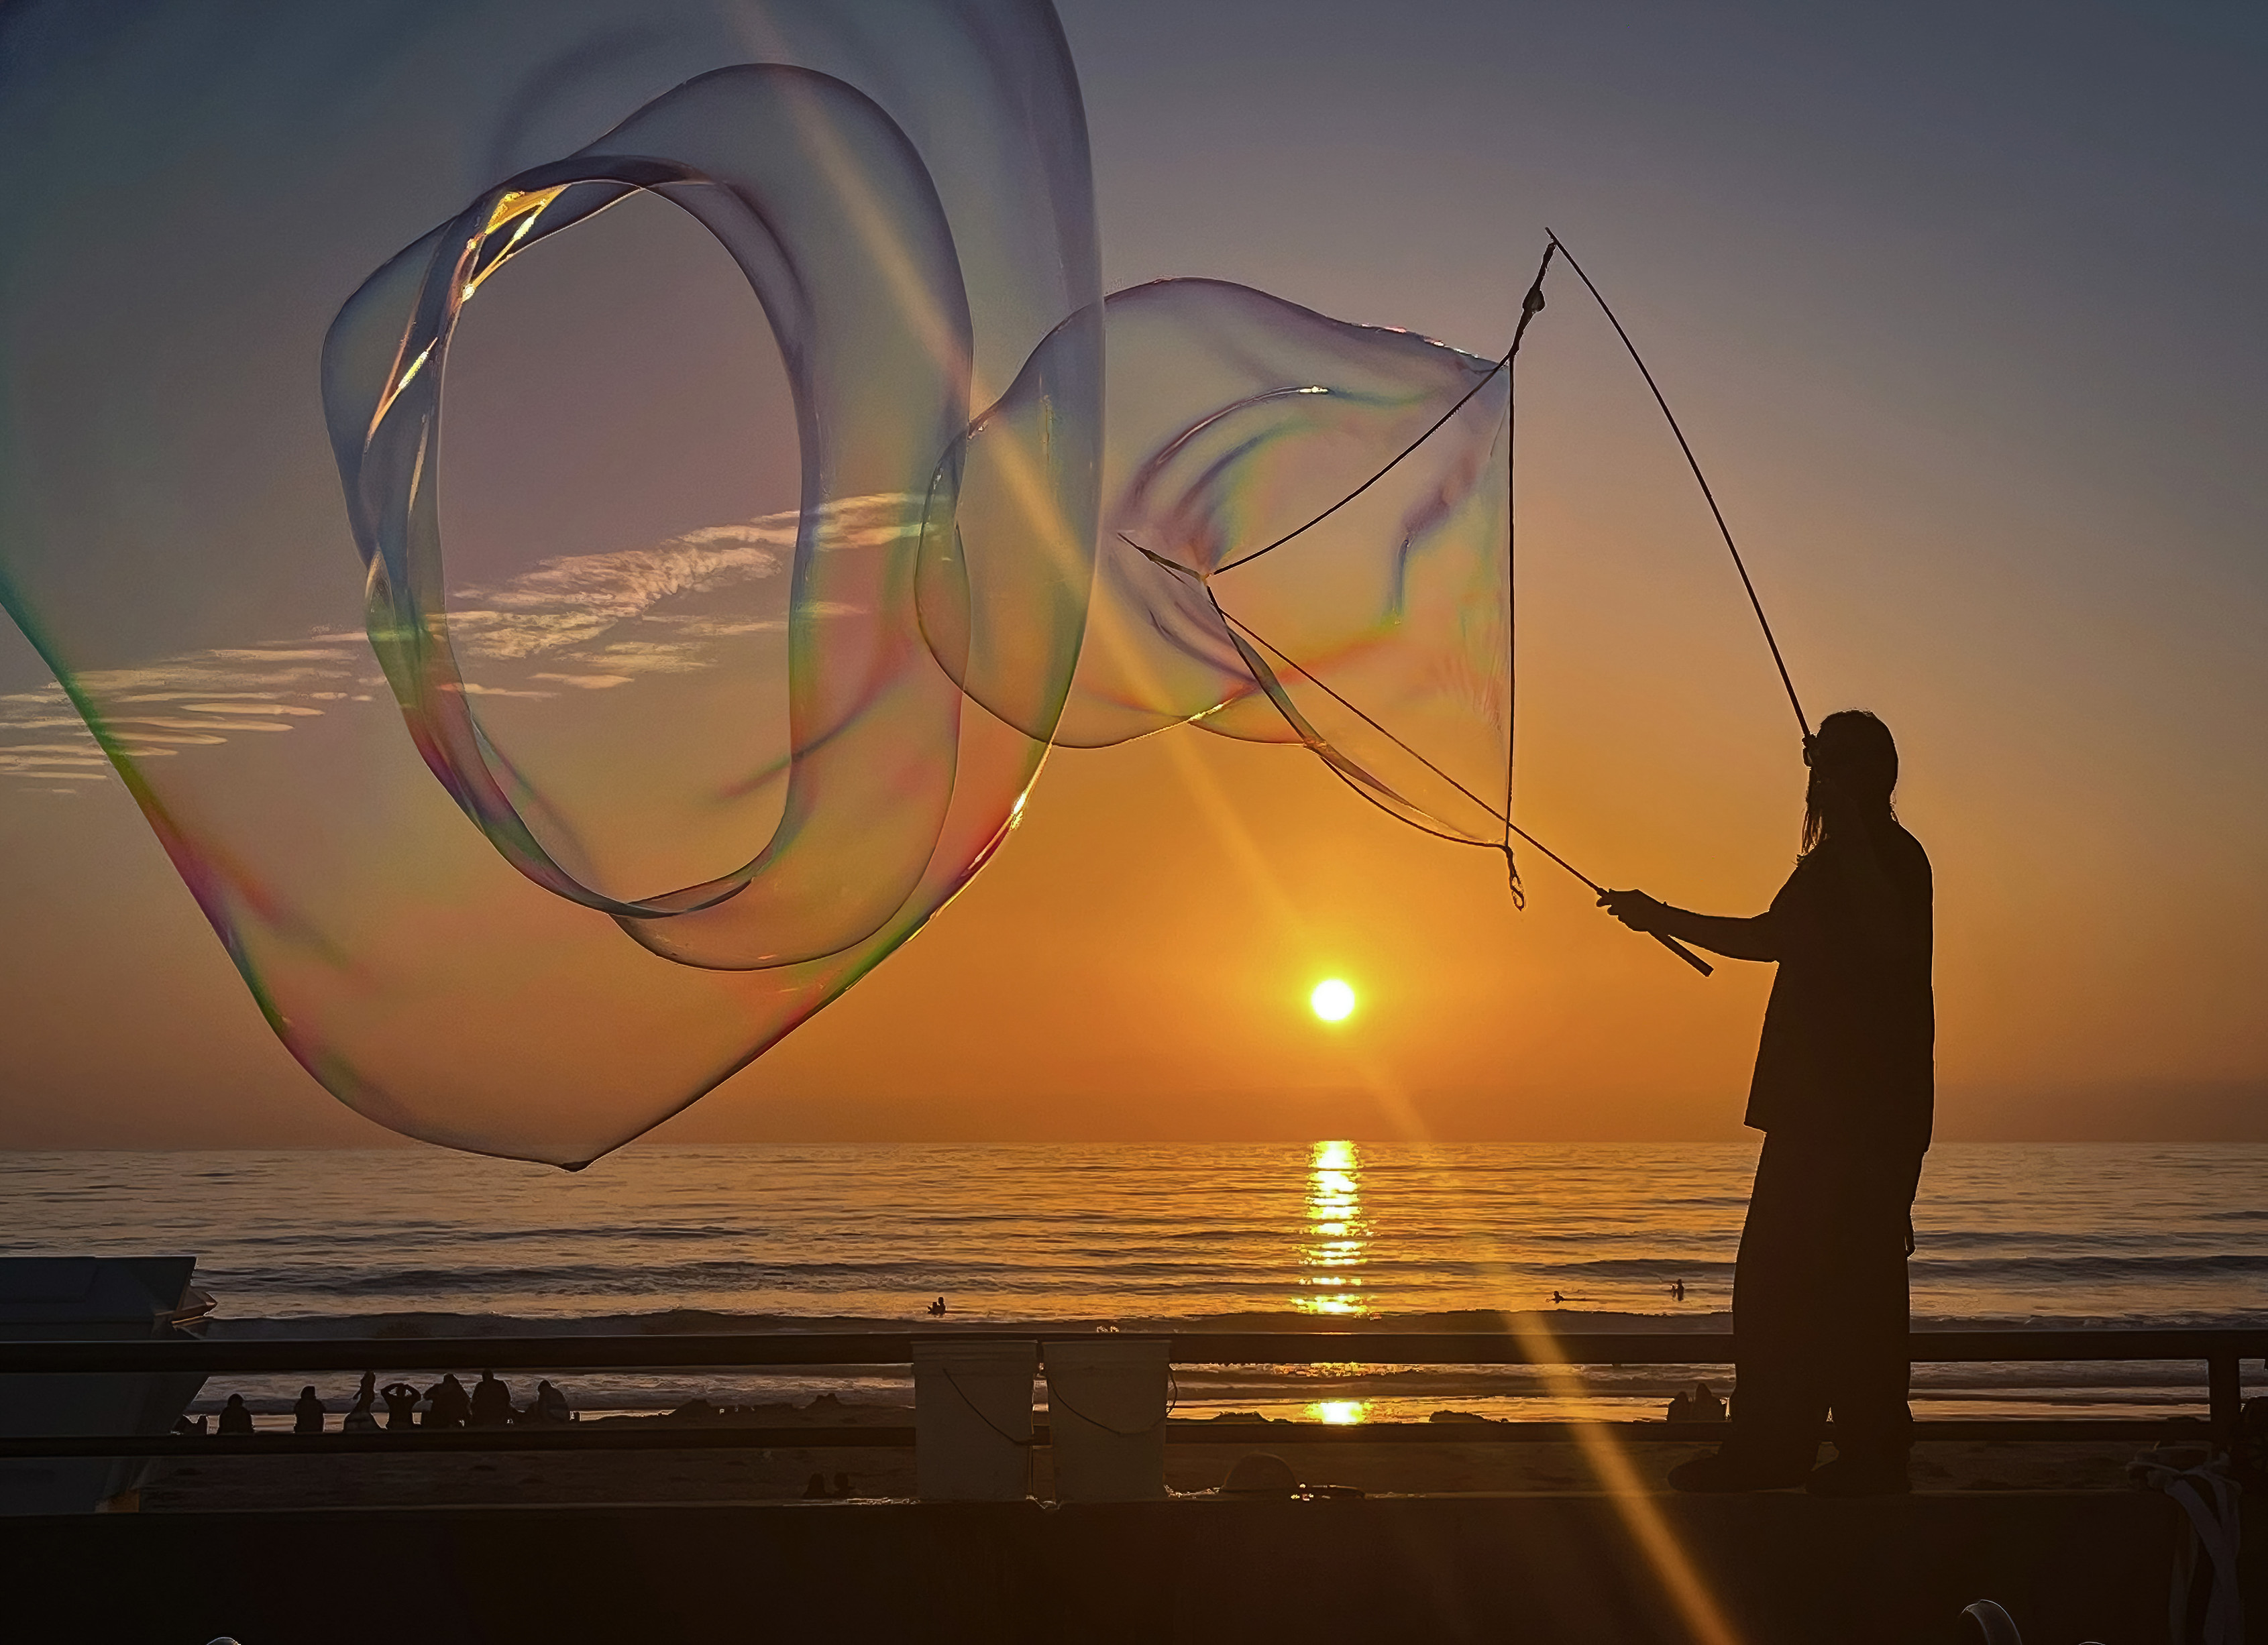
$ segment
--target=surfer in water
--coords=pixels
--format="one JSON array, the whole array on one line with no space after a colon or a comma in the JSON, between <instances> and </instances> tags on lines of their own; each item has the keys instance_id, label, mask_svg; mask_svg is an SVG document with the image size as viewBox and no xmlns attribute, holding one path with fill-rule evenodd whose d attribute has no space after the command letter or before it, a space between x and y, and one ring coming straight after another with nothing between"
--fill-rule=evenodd
<instances>
[{"instance_id":1,"label":"surfer in water","mask_svg":"<svg viewBox=\"0 0 2268 1645\"><path fill-rule=\"evenodd\" d=\"M1733 1305L1737 1360L1731 1433L1719 1452L1674 1468L1669 1482L1680 1490L1724 1492L1806 1486L1813 1494L1849 1497L1905 1492L1910 1439L1907 1259L1912 1252L1911 1211L1933 1117L1933 878L1925 850L1893 813L1898 758L1890 731L1871 714L1852 709L1830 716L1806 745L1808 780L1801 857L1766 913L1749 918L1704 915L1668 906L1638 891L1608 891L1600 901L1632 929L1665 935L1733 958L1777 963L1745 1119L1764 1135L1737 1261ZM1831 1409L1837 1428L1837 1458L1814 1469L1819 1428Z\"/></svg>"}]
</instances>

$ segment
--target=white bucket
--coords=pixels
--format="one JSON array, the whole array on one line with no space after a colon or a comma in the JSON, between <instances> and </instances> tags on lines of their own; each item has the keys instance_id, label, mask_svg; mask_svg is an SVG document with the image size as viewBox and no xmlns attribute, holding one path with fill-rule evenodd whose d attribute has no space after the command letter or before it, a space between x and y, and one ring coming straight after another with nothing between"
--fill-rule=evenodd
<instances>
[{"instance_id":1,"label":"white bucket","mask_svg":"<svg viewBox=\"0 0 2268 1645\"><path fill-rule=\"evenodd\" d=\"M1018 1501L1027 1495L1033 1428L1033 1392L1039 1350L1035 1341L917 1341L914 1342L917 1494L924 1501Z\"/></svg>"},{"instance_id":2,"label":"white bucket","mask_svg":"<svg viewBox=\"0 0 2268 1645\"><path fill-rule=\"evenodd\" d=\"M1169 1407L1167 1340L1106 1334L1044 1343L1056 1500L1067 1503L1160 1500L1167 1495L1164 1480L1165 1424Z\"/></svg>"}]
</instances>

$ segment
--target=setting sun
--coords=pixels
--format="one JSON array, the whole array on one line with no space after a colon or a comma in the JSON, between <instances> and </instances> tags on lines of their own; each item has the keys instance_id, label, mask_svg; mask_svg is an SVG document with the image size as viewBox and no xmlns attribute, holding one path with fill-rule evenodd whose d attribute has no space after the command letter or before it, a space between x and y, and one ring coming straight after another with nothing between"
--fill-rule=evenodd
<instances>
[{"instance_id":1,"label":"setting sun","mask_svg":"<svg viewBox=\"0 0 2268 1645\"><path fill-rule=\"evenodd\" d=\"M1340 1022L1349 1017L1355 1008L1356 997L1352 988L1344 980L1334 978L1317 983L1310 996L1310 1004L1316 1016L1326 1022Z\"/></svg>"}]
</instances>

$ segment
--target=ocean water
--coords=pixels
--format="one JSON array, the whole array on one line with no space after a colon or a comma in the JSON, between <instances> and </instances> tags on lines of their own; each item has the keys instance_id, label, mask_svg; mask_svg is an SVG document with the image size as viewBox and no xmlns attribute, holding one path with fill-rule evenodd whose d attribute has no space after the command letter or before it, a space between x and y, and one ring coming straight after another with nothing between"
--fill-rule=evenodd
<instances>
[{"instance_id":1,"label":"ocean water","mask_svg":"<svg viewBox=\"0 0 2268 1645\"><path fill-rule=\"evenodd\" d=\"M578 1174L430 1150L0 1154L0 1252L195 1252L220 1336L388 1335L927 1326L924 1305L945 1296L947 1328L1030 1320L1127 1329L1282 1328L1316 1324L1451 1329L1481 1311L1544 1310L1567 1329L1706 1329L1725 1325L1753 1146L1418 1146L1322 1141L1309 1145L630 1148ZM2262 1326L2268 1313L2268 1146L1947 1145L1931 1153L1916 1214L1913 1304L1918 1326ZM1336 1421L1457 1409L1526 1417L1584 1409L1637 1415L1696 1376L1729 1381L1722 1367L1598 1369L1575 1391L1518 1369L1344 1367L1182 1370L1187 1411L1299 1407ZM2136 1414L2197 1406L2203 1397L2198 1367L2102 1366L1917 1367L1918 1414ZM687 1399L905 1398L889 1376L801 1371L783 1377L600 1375L575 1383L585 1408L650 1408ZM242 1381L261 1403L294 1392Z\"/></svg>"}]
</instances>

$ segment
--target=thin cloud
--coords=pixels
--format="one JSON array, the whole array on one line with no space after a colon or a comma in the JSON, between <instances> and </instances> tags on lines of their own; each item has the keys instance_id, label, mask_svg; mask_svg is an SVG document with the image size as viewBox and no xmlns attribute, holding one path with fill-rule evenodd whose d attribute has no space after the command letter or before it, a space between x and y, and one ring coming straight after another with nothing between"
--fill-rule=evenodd
<instances>
[{"instance_id":1,"label":"thin cloud","mask_svg":"<svg viewBox=\"0 0 2268 1645\"><path fill-rule=\"evenodd\" d=\"M441 621L464 658L496 665L549 661L552 668L526 675L526 686L468 680L459 688L468 696L547 701L559 694L542 686L586 692L621 689L648 675L695 672L718 665L712 643L785 630L784 612L732 610L736 587L767 582L789 570L803 521L790 512L696 529L646 548L550 559L514 577L456 589ZM372 701L387 683L372 671L368 637L359 630L324 628L294 638L181 655L129 669L88 671L77 682L106 711L104 723L116 747L129 760L175 757L182 748L223 745L246 733L283 734L325 715L324 703ZM0 695L0 777L41 784L103 781L108 761L59 685ZM842 501L814 514L809 540L821 552L880 547L917 533L911 496L880 494ZM724 610L663 612L657 606L723 594ZM814 601L806 613L822 619L858 614L858 606ZM784 607L784 587L764 604Z\"/></svg>"},{"instance_id":2,"label":"thin cloud","mask_svg":"<svg viewBox=\"0 0 2268 1645\"><path fill-rule=\"evenodd\" d=\"M634 676L621 674L571 674L554 672L538 672L533 676L535 679L556 683L587 691L606 690L634 683Z\"/></svg>"}]
</instances>

